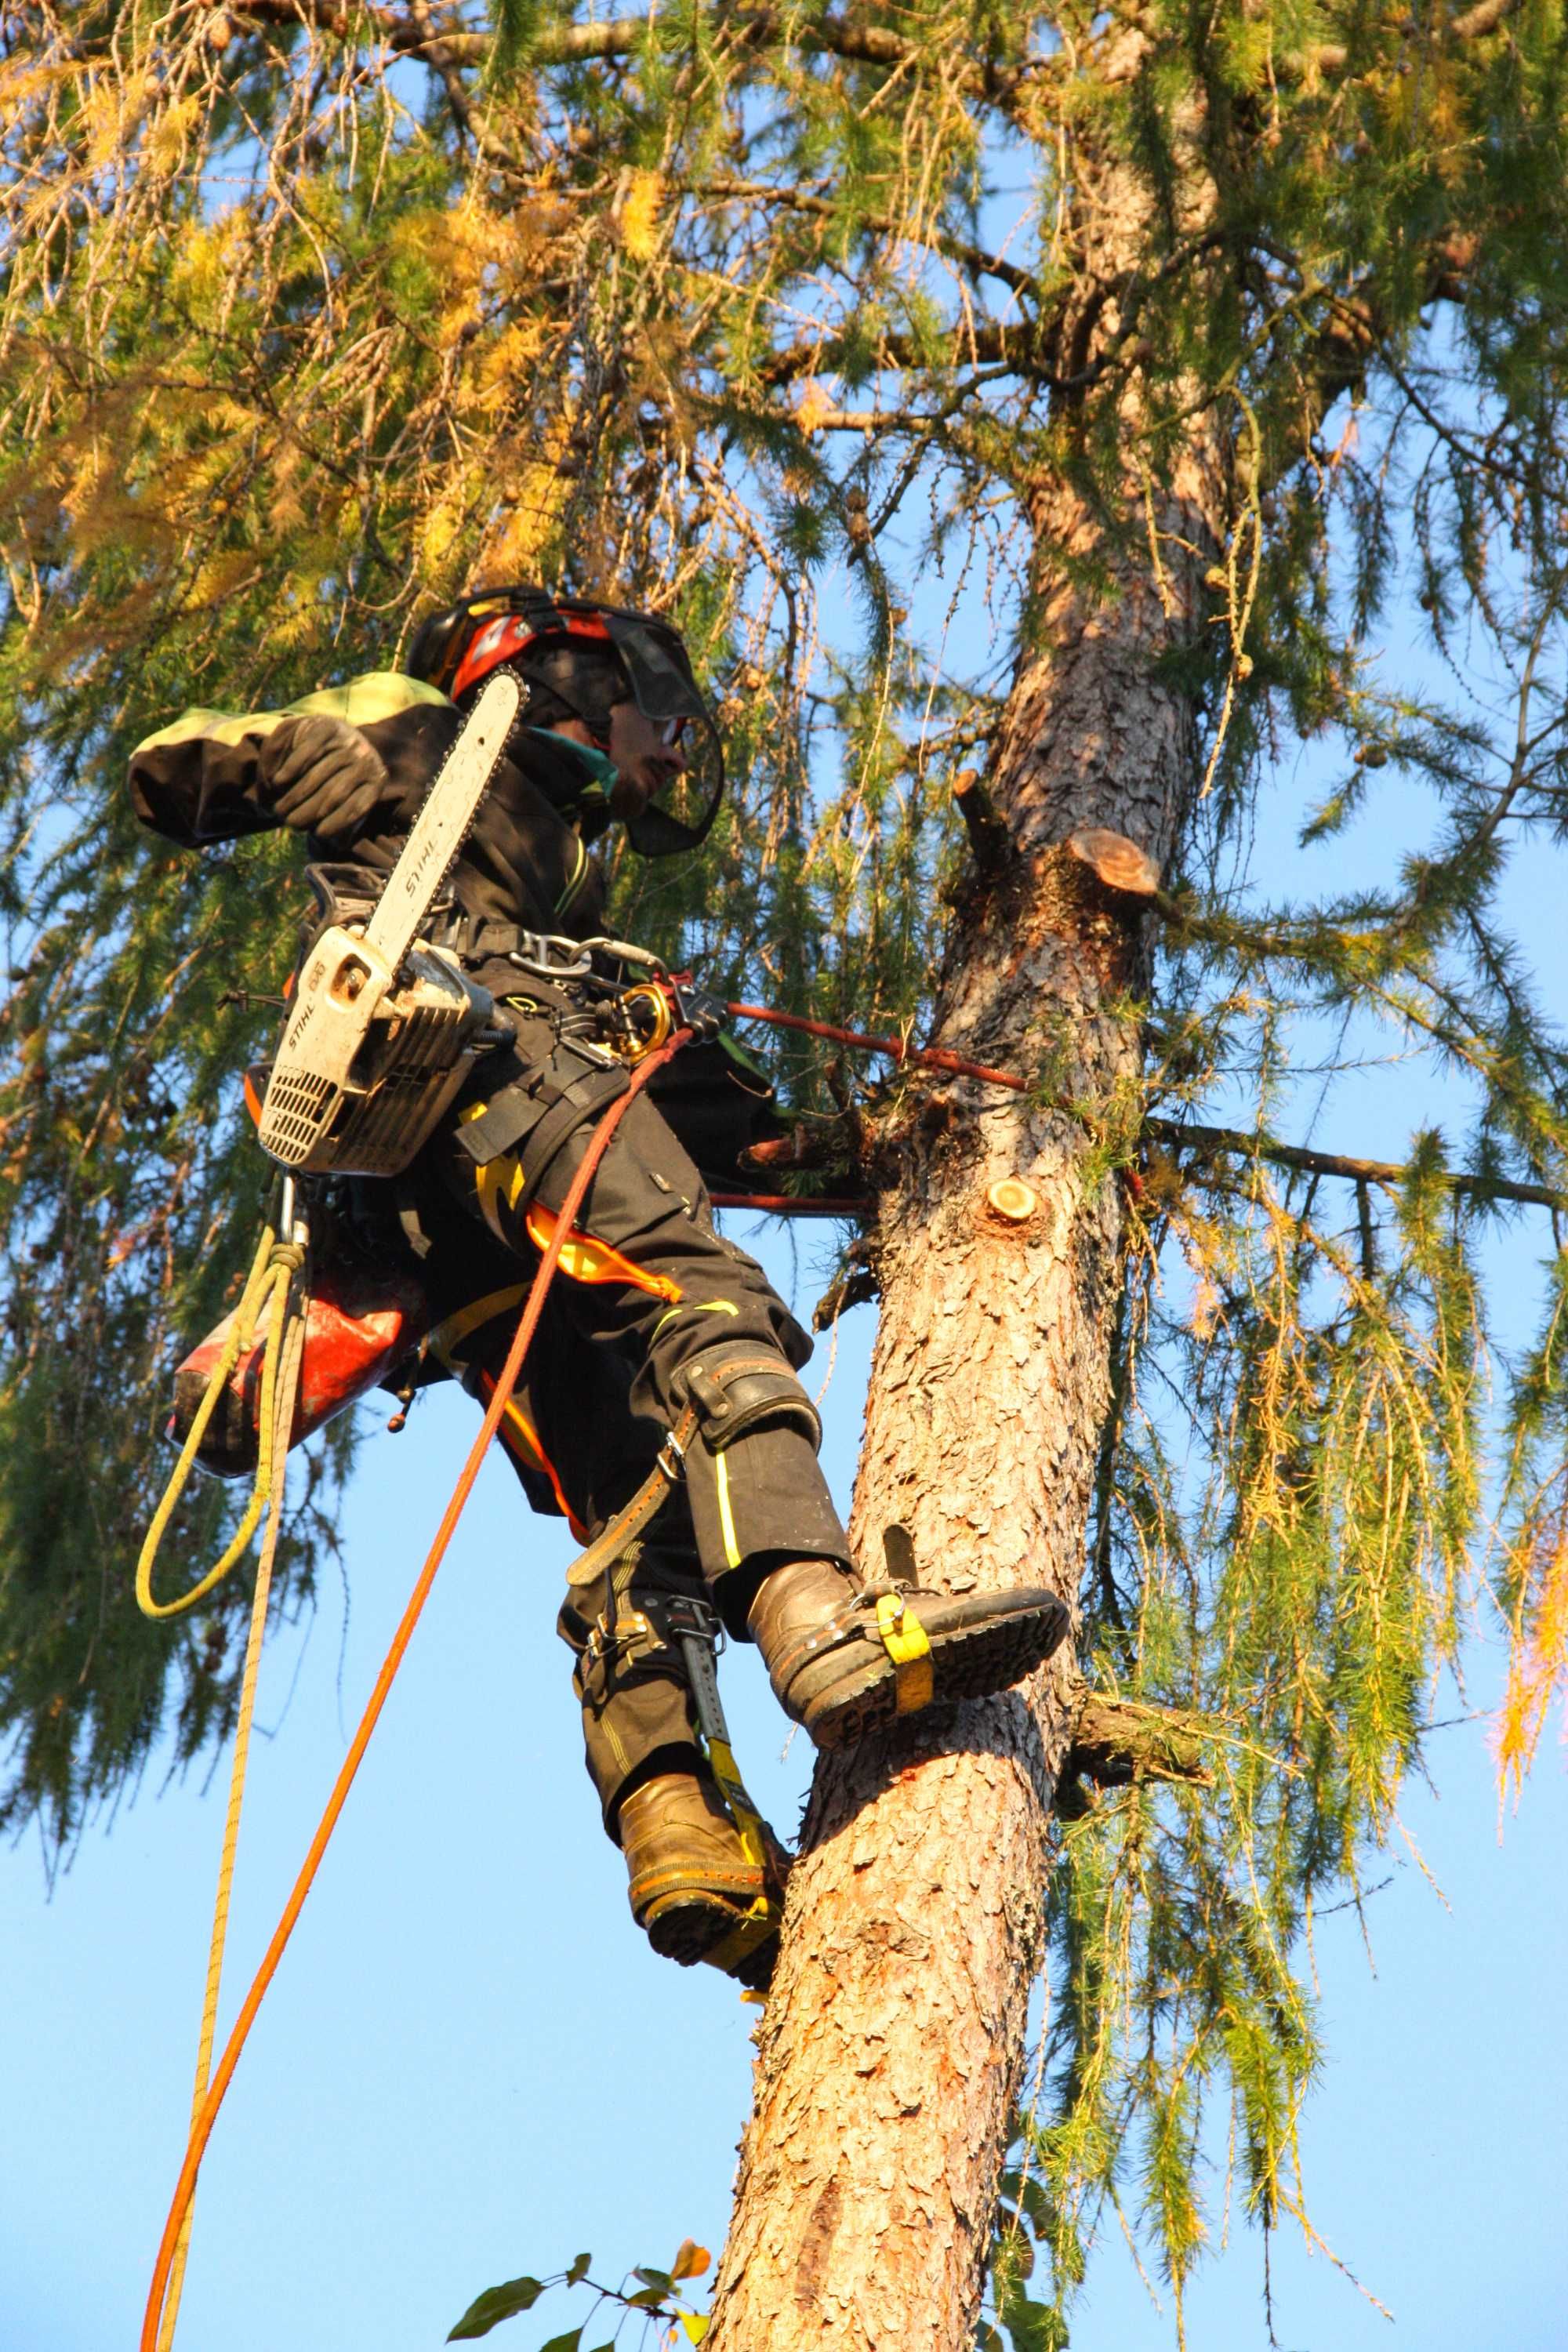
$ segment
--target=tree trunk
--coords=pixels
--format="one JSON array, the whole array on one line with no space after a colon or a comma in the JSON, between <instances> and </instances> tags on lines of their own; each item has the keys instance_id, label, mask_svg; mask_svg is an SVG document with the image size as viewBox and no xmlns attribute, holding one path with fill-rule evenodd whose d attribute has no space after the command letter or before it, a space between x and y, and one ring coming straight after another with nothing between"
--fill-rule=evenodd
<instances>
[{"instance_id":1,"label":"tree trunk","mask_svg":"<svg viewBox=\"0 0 1568 2352\"><path fill-rule=\"evenodd\" d=\"M882 1303L852 1529L858 1559L880 1573L884 1526L900 1520L913 1535L921 1582L956 1591L1034 1581L1077 1601L1122 1260L1121 1180L1087 1167L1096 1132L1134 1118L1141 1038L1117 1003L1143 983L1142 900L1109 890L1064 845L1075 829L1107 827L1167 866L1194 788L1195 730L1191 701L1152 673L1156 658L1202 627L1202 575L1215 546L1226 472L1217 434L1199 425L1162 511L1165 583L1152 578L1138 482L1125 484L1128 529L1117 533L1082 494L1055 480L1034 505L1045 650L1026 659L1015 682L987 780L1016 855L964 903L949 955L934 1032L942 1044L983 1064L1045 1073L1041 1093L1082 1106L1086 1121L967 1081L922 1075L905 1092L896 1146L885 1158L879 1252ZM817 1768L777 1976L759 2037L754 2112L742 2146L734 2220L716 2286L711 2352L780 2352L830 2344L837 2352L959 2352L973 2342L997 2181L1022 2067L1028 1991L1039 1964L1053 1785L1071 1730L1066 1656L1023 1690L909 1725ZM1141 197L1108 173L1092 188L1086 293L1137 254ZM989 1187L1022 1178L1037 1202L1021 1219L990 1204Z\"/></svg>"}]
</instances>

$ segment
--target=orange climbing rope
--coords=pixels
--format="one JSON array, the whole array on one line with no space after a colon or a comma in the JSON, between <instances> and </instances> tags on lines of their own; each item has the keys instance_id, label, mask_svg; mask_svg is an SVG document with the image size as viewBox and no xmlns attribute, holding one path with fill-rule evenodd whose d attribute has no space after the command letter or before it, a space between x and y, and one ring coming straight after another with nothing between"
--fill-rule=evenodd
<instances>
[{"instance_id":1,"label":"orange climbing rope","mask_svg":"<svg viewBox=\"0 0 1568 2352\"><path fill-rule=\"evenodd\" d=\"M600 1160L617 1125L647 1079L689 1039L692 1031L683 1027L634 1067L627 1089L607 1109L595 1130L560 1212L483 1420L394 1637L289 1896L242 2006L205 2097L192 2120L188 2145L157 2255L142 2330L140 2352L159 2352L160 2325L172 2271L207 2142L245 2043L298 1919L447 1547L519 1377L561 1254Z\"/></svg>"}]
</instances>

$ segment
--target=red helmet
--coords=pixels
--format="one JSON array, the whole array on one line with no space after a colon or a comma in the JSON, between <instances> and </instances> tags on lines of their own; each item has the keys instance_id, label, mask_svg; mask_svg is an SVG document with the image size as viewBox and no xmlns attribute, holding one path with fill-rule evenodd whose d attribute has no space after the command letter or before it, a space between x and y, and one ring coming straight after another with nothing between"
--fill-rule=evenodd
<instances>
[{"instance_id":1,"label":"red helmet","mask_svg":"<svg viewBox=\"0 0 1568 2352\"><path fill-rule=\"evenodd\" d=\"M548 692L600 734L607 732L613 703L631 699L654 724L677 730L694 723L702 740L687 775L671 787L685 802L681 815L655 803L627 823L628 837L642 855L658 856L694 846L705 837L717 814L724 788L722 752L716 727L678 630L659 616L580 598L557 597L540 587L510 585L479 589L423 624L406 656L405 668L459 700L504 663L515 668L527 684Z\"/></svg>"},{"instance_id":2,"label":"red helmet","mask_svg":"<svg viewBox=\"0 0 1568 2352\"><path fill-rule=\"evenodd\" d=\"M581 612L552 606L552 620L542 630L535 616L513 610L486 621L468 635L447 691L455 701L484 680L495 668L509 662L518 666L530 648L560 637L593 644L614 656L608 623L595 611Z\"/></svg>"}]
</instances>

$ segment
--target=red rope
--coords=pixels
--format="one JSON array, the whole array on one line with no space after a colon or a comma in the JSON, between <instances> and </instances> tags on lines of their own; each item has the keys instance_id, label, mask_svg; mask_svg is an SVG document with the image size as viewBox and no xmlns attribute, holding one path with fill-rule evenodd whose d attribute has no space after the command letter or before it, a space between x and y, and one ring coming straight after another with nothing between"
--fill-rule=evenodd
<instances>
[{"instance_id":1,"label":"red rope","mask_svg":"<svg viewBox=\"0 0 1568 2352\"><path fill-rule=\"evenodd\" d=\"M902 1038L858 1033L829 1024L744 1003L728 1003L724 1009L731 1017L756 1020L889 1056L901 1063L910 1062L992 1083L1020 1092L1027 1091L1028 1082L1016 1076L965 1060L946 1049L935 1046L914 1047Z\"/></svg>"},{"instance_id":2,"label":"red rope","mask_svg":"<svg viewBox=\"0 0 1568 2352\"><path fill-rule=\"evenodd\" d=\"M140 2352L153 2352L174 2250L214 2124L258 2009L286 1948L455 1528L520 1374L561 1254L604 1151L622 1117L647 1081L692 1034L683 1028L636 1066L626 1091L612 1104L596 1128L563 1205L484 1417L374 1685L291 1893L238 2015L198 2116L194 2118L187 2149L160 2247L144 2315Z\"/></svg>"},{"instance_id":3,"label":"red rope","mask_svg":"<svg viewBox=\"0 0 1568 2352\"><path fill-rule=\"evenodd\" d=\"M868 1197L835 1198L715 1192L709 1194L712 1207L745 1209L775 1213L845 1217L860 1215L868 1206Z\"/></svg>"}]
</instances>

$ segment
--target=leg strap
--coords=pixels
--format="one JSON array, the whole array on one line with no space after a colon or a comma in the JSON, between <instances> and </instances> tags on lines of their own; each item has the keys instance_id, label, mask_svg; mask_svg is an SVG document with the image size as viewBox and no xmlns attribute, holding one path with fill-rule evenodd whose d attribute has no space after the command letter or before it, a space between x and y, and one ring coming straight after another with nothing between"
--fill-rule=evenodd
<instances>
[{"instance_id":1,"label":"leg strap","mask_svg":"<svg viewBox=\"0 0 1568 2352\"><path fill-rule=\"evenodd\" d=\"M679 1376L689 1397L701 1417L703 1441L710 1453L717 1454L756 1428L783 1423L800 1429L816 1450L821 1449L821 1421L799 1380L780 1356L742 1344L721 1349L709 1350L683 1367Z\"/></svg>"},{"instance_id":2,"label":"leg strap","mask_svg":"<svg viewBox=\"0 0 1568 2352\"><path fill-rule=\"evenodd\" d=\"M567 1584L575 1590L591 1583L651 1521L684 1475L684 1454L697 1434L698 1414L689 1405L667 1437L650 1474L630 1500L589 1547L568 1567Z\"/></svg>"}]
</instances>

